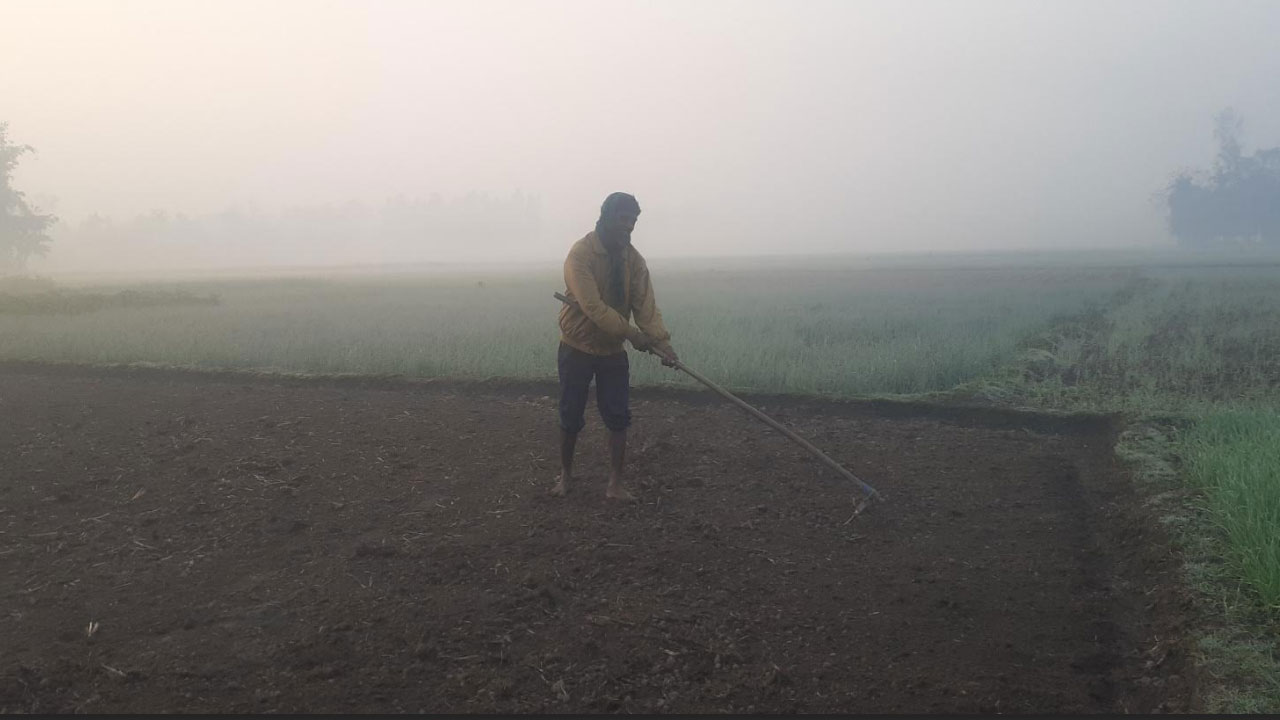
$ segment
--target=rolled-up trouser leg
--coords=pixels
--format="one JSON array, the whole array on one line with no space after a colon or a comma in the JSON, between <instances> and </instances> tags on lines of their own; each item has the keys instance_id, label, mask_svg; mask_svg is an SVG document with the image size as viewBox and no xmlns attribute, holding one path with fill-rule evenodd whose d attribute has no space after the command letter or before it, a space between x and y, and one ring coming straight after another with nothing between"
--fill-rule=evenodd
<instances>
[{"instance_id":1,"label":"rolled-up trouser leg","mask_svg":"<svg viewBox=\"0 0 1280 720\"><path fill-rule=\"evenodd\" d=\"M613 355L595 358L595 374L597 403L600 414L607 428L615 432L624 430L631 424L631 415L629 407L629 362L627 353L623 351Z\"/></svg>"},{"instance_id":2,"label":"rolled-up trouser leg","mask_svg":"<svg viewBox=\"0 0 1280 720\"><path fill-rule=\"evenodd\" d=\"M567 432L577 434L585 426L584 413L588 398L588 390L595 370L593 356L561 343L558 352L558 368L560 384L560 393L558 409L560 427Z\"/></svg>"}]
</instances>

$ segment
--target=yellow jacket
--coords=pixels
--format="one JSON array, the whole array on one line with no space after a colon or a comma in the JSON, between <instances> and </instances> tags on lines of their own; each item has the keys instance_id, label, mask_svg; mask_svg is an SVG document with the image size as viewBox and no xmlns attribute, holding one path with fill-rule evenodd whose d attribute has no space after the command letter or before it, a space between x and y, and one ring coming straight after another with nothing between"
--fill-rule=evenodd
<instances>
[{"instance_id":1,"label":"yellow jacket","mask_svg":"<svg viewBox=\"0 0 1280 720\"><path fill-rule=\"evenodd\" d=\"M667 346L670 335L656 306L651 280L645 260L635 248L628 244L624 261L626 313L621 314L605 302L610 274L608 252L594 230L573 245L563 266L567 297L577 301L577 307L565 304L558 315L562 342L578 350L600 356L615 354L624 350L624 341L636 337L636 330L627 322L633 313L640 330L661 346Z\"/></svg>"}]
</instances>

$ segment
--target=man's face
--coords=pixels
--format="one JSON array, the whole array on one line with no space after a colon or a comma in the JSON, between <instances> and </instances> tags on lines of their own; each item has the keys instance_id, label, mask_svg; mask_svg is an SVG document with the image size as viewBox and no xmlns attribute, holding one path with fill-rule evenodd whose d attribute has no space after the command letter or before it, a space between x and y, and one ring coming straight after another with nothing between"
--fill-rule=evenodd
<instances>
[{"instance_id":1,"label":"man's face","mask_svg":"<svg viewBox=\"0 0 1280 720\"><path fill-rule=\"evenodd\" d=\"M638 219L638 213L631 210L621 210L611 213L606 222L607 229L613 234L626 237L630 236Z\"/></svg>"}]
</instances>

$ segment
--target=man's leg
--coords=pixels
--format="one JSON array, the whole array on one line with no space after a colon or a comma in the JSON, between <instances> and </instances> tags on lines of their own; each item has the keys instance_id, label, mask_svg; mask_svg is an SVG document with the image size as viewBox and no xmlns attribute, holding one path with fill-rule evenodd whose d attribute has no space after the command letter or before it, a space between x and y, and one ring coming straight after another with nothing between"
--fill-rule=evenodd
<instances>
[{"instance_id":1,"label":"man's leg","mask_svg":"<svg viewBox=\"0 0 1280 720\"><path fill-rule=\"evenodd\" d=\"M563 496L568 492L568 483L572 481L572 468L577 436L584 425L584 413L593 371L592 357L561 343L558 353L558 366L560 382L559 415L561 472L556 484L551 491L552 495Z\"/></svg>"},{"instance_id":2,"label":"man's leg","mask_svg":"<svg viewBox=\"0 0 1280 720\"><path fill-rule=\"evenodd\" d=\"M566 495L568 490L568 483L572 478L572 468L575 449L578 432L569 432L561 427L560 432L560 456L562 469L556 484L551 490L551 494L562 497Z\"/></svg>"},{"instance_id":3,"label":"man's leg","mask_svg":"<svg viewBox=\"0 0 1280 720\"><path fill-rule=\"evenodd\" d=\"M607 497L621 500L632 501L636 498L626 489L623 483L627 430L631 420L629 405L629 368L628 357L625 351L612 356L597 359L595 376L598 407L605 424L610 432L609 442L611 463L609 481L606 491Z\"/></svg>"},{"instance_id":4,"label":"man's leg","mask_svg":"<svg viewBox=\"0 0 1280 720\"><path fill-rule=\"evenodd\" d=\"M611 464L609 482L606 491L606 497L633 502L636 498L622 485L622 480L628 430L624 429L616 431L611 430L609 441Z\"/></svg>"}]
</instances>

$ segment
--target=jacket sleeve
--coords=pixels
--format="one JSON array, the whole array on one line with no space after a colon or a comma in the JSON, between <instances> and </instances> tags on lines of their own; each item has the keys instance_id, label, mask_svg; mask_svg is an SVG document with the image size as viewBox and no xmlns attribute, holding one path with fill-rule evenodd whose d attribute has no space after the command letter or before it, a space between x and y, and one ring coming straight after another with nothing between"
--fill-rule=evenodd
<instances>
[{"instance_id":1,"label":"jacket sleeve","mask_svg":"<svg viewBox=\"0 0 1280 720\"><path fill-rule=\"evenodd\" d=\"M618 338L629 339L634 336L635 332L623 317L606 303L600 295L597 283L591 272L588 252L582 252L575 248L566 259L564 267L564 279L570 295L577 303L582 312L605 333Z\"/></svg>"},{"instance_id":2,"label":"jacket sleeve","mask_svg":"<svg viewBox=\"0 0 1280 720\"><path fill-rule=\"evenodd\" d=\"M635 257L631 281L631 303L636 323L645 334L658 343L669 345L670 334L665 326L660 312L657 307L649 271L645 260L637 253Z\"/></svg>"}]
</instances>

